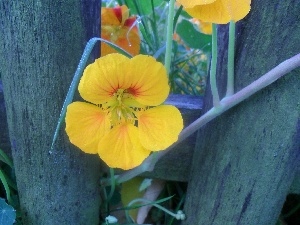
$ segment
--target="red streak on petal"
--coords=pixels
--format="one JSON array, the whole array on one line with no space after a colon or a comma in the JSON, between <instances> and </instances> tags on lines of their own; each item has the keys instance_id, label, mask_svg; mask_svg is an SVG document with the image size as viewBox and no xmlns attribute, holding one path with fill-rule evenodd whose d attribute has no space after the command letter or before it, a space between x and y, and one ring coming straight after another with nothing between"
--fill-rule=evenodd
<instances>
[{"instance_id":1,"label":"red streak on petal","mask_svg":"<svg viewBox=\"0 0 300 225\"><path fill-rule=\"evenodd\" d=\"M136 97L137 96L139 95L138 89L131 87L127 89L127 93L128 93Z\"/></svg>"},{"instance_id":2,"label":"red streak on petal","mask_svg":"<svg viewBox=\"0 0 300 225\"><path fill-rule=\"evenodd\" d=\"M122 20L122 10L120 6L116 6L118 7L113 8L114 13L121 24Z\"/></svg>"},{"instance_id":3,"label":"red streak on petal","mask_svg":"<svg viewBox=\"0 0 300 225\"><path fill-rule=\"evenodd\" d=\"M124 26L130 27L135 23L136 19L135 17L131 17L129 18L125 21Z\"/></svg>"}]
</instances>

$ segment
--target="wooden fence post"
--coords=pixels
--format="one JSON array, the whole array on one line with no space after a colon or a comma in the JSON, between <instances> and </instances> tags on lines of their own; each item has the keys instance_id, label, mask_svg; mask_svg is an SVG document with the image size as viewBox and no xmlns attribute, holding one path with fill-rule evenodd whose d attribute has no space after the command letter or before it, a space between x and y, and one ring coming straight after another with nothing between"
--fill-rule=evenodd
<instances>
[{"instance_id":1,"label":"wooden fence post","mask_svg":"<svg viewBox=\"0 0 300 225\"><path fill-rule=\"evenodd\" d=\"M85 19L91 15L91 11L98 14L90 24L99 28L99 1L56 1L35 0L21 1L13 1L5 0L0 5L0 67L7 113L7 118L18 189L24 225L51 225L55 224L68 225L98 225L100 200L99 188L100 168L100 161L97 155L88 155L73 147L69 142L62 129L54 150L49 149L62 105L72 78L86 43L88 39L86 35ZM94 8L90 10L86 9L87 3Z\"/></svg>"},{"instance_id":2,"label":"wooden fence post","mask_svg":"<svg viewBox=\"0 0 300 225\"><path fill-rule=\"evenodd\" d=\"M193 160L185 206L187 220L183 222L184 225L235 224L257 224L264 225L275 224L290 187L299 164L300 150L300 123L299 92L300 82L299 75L300 71L297 69L278 81L208 124L199 132ZM295 1L264 0L264 1L252 1L252 10L245 21L241 22L238 30L235 66L236 74L236 90L239 90L247 85L281 62L299 52L300 35L299 18L300 5ZM221 81L226 75L226 62L227 30L219 26L219 41L222 47L219 52L218 79L221 90L221 95L224 96L224 87L227 83ZM204 112L211 107L211 96L206 95L204 102Z\"/></svg>"}]
</instances>

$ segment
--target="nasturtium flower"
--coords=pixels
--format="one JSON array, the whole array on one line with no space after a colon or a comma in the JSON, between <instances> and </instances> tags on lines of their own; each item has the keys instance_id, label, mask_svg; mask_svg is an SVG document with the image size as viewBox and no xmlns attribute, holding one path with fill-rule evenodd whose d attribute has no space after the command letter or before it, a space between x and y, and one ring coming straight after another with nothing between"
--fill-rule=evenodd
<instances>
[{"instance_id":1,"label":"nasturtium flower","mask_svg":"<svg viewBox=\"0 0 300 225\"><path fill-rule=\"evenodd\" d=\"M99 154L100 158L110 167L115 168L130 169L141 164L146 157L153 151L157 151L164 150L172 144L177 141L179 134L183 128L183 122L182 117L179 111L176 107L169 105L161 105L167 97L170 89L168 83L167 73L165 67L150 56L138 55L130 59L118 53L113 53L95 60L95 62L87 66L80 81L78 89L81 97L88 102L74 102L69 105L67 109L66 120L66 131L71 142L85 152L92 154Z\"/></svg>"},{"instance_id":2,"label":"nasturtium flower","mask_svg":"<svg viewBox=\"0 0 300 225\"><path fill-rule=\"evenodd\" d=\"M185 11L193 17L199 19L204 22L209 22L219 24L226 24L232 21L236 22L242 19L249 13L250 9L251 0L176 0L184 7Z\"/></svg>"},{"instance_id":3,"label":"nasturtium flower","mask_svg":"<svg viewBox=\"0 0 300 225\"><path fill-rule=\"evenodd\" d=\"M101 12L101 36L102 38L111 42L115 44L124 49L132 55L137 55L140 50L140 42L141 42L137 27L135 23L137 18L133 17L129 17L129 11L126 5L118 6L111 8L102 7ZM101 56L103 56L112 53L118 52L107 44L102 42L101 45Z\"/></svg>"}]
</instances>

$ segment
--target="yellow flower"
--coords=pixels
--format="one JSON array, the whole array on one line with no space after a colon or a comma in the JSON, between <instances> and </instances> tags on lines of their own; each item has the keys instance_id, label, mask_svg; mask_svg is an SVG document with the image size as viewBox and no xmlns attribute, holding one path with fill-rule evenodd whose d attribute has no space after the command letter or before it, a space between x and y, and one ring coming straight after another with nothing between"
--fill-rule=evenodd
<instances>
[{"instance_id":1,"label":"yellow flower","mask_svg":"<svg viewBox=\"0 0 300 225\"><path fill-rule=\"evenodd\" d=\"M134 23L135 23L136 19L135 17L129 17L129 11L126 5L118 6L114 8L110 8L102 7L101 12L101 36L102 38L111 42L115 44L124 49L132 55L137 55L140 50L140 39L137 27ZM105 43L101 43L101 57L108 54L117 52L117 51Z\"/></svg>"},{"instance_id":2,"label":"yellow flower","mask_svg":"<svg viewBox=\"0 0 300 225\"><path fill-rule=\"evenodd\" d=\"M89 102L75 102L70 104L67 109L66 120L66 131L71 142L83 151L87 153L94 154L98 153L101 159L109 166L113 168L130 169L141 164L144 159L153 151L163 150L176 142L183 127L183 121L180 112L176 107L168 105L161 105L165 100L169 93L169 88L166 70L162 64L156 61L153 57L142 55L138 55L130 59L120 54L114 53L100 58L86 68L79 84L79 92L83 99Z\"/></svg>"},{"instance_id":3,"label":"yellow flower","mask_svg":"<svg viewBox=\"0 0 300 225\"><path fill-rule=\"evenodd\" d=\"M227 24L232 20L236 22L242 19L249 13L250 9L251 0L176 0L181 4L182 4L188 14L189 14L193 17L201 20L205 22L208 22L220 24Z\"/></svg>"}]
</instances>

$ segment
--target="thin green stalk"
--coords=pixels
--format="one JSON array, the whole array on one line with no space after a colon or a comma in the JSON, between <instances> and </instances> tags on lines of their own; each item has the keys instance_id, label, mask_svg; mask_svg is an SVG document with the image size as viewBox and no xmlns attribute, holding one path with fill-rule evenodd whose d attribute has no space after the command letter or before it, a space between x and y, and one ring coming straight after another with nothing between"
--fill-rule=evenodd
<instances>
[{"instance_id":1,"label":"thin green stalk","mask_svg":"<svg viewBox=\"0 0 300 225\"><path fill-rule=\"evenodd\" d=\"M169 3L169 8L167 24L166 44L165 62L165 67L167 71L167 74L171 73L170 72L171 59L172 47L173 32L173 28L174 10L175 0L170 0Z\"/></svg>"},{"instance_id":2,"label":"thin green stalk","mask_svg":"<svg viewBox=\"0 0 300 225\"><path fill-rule=\"evenodd\" d=\"M183 220L185 219L185 215L180 209L176 214L172 212L164 207L158 204L147 199L139 198L133 200L127 205L130 206L137 202L148 203L149 203L153 206L159 209L172 216L178 220ZM125 217L129 218L127 209L125 212L127 216Z\"/></svg>"},{"instance_id":3,"label":"thin green stalk","mask_svg":"<svg viewBox=\"0 0 300 225\"><path fill-rule=\"evenodd\" d=\"M177 11L174 18L173 31L174 33L178 19L182 11L183 7L182 4Z\"/></svg>"},{"instance_id":4,"label":"thin green stalk","mask_svg":"<svg viewBox=\"0 0 300 225\"><path fill-rule=\"evenodd\" d=\"M144 28L146 33L148 34L152 33L148 30L148 28L145 23L143 19L144 18L143 15L144 15L139 6L139 3L135 0L133 0L133 1L134 5L136 10L138 14L141 18L141 22ZM132 1L132 0L129 0L131 1Z\"/></svg>"},{"instance_id":5,"label":"thin green stalk","mask_svg":"<svg viewBox=\"0 0 300 225\"><path fill-rule=\"evenodd\" d=\"M234 62L235 44L235 23L234 21L230 21L229 28L229 34L228 53L228 61L227 72L228 70L227 77L227 88L226 97L228 97L234 94Z\"/></svg>"},{"instance_id":6,"label":"thin green stalk","mask_svg":"<svg viewBox=\"0 0 300 225\"><path fill-rule=\"evenodd\" d=\"M110 168L110 173L111 187L110 192L107 198L107 202L109 202L111 199L114 193L115 189L115 185L116 181L115 183L114 169L112 168Z\"/></svg>"},{"instance_id":7,"label":"thin green stalk","mask_svg":"<svg viewBox=\"0 0 300 225\"><path fill-rule=\"evenodd\" d=\"M186 194L185 192L181 198L180 197L180 202L178 203L176 207L176 211L179 211L180 207L184 204ZM168 225L172 225L175 218L173 217L172 217L169 222Z\"/></svg>"},{"instance_id":8,"label":"thin green stalk","mask_svg":"<svg viewBox=\"0 0 300 225\"><path fill-rule=\"evenodd\" d=\"M103 185L103 196L105 200L104 202L105 206L104 205L105 209L105 212L108 213L109 211L109 203L115 191L116 179L115 180L114 169L112 168L110 168L110 176L109 180L110 190L109 194L107 196L107 192L105 186L107 185Z\"/></svg>"},{"instance_id":9,"label":"thin green stalk","mask_svg":"<svg viewBox=\"0 0 300 225\"><path fill-rule=\"evenodd\" d=\"M150 19L151 27L153 31L154 40L155 44L155 49L158 49L159 47L159 37L157 29L157 24L155 12L154 2L155 1L151 0L151 6L153 18L153 20Z\"/></svg>"},{"instance_id":10,"label":"thin green stalk","mask_svg":"<svg viewBox=\"0 0 300 225\"><path fill-rule=\"evenodd\" d=\"M217 29L216 24L213 24L212 27L212 56L210 70L210 82L211 90L213 98L213 105L214 107L218 107L220 105L220 101L217 87L216 78L217 56L218 58L217 41Z\"/></svg>"},{"instance_id":11,"label":"thin green stalk","mask_svg":"<svg viewBox=\"0 0 300 225\"><path fill-rule=\"evenodd\" d=\"M152 51L155 51L155 46L153 46L153 42L149 37L150 34L152 34L149 29L147 23L144 22L145 17L139 5L139 2L135 0L130 0L128 1L133 1L134 6L136 11L140 18L141 26L139 29L142 34L143 38L146 42L149 47ZM125 1L126 4L124 5L128 5L127 1Z\"/></svg>"},{"instance_id":12,"label":"thin green stalk","mask_svg":"<svg viewBox=\"0 0 300 225\"><path fill-rule=\"evenodd\" d=\"M13 163L12 161L2 149L0 149L0 161L4 162L5 163L11 167L12 169L13 167Z\"/></svg>"},{"instance_id":13,"label":"thin green stalk","mask_svg":"<svg viewBox=\"0 0 300 225\"><path fill-rule=\"evenodd\" d=\"M11 196L9 187L6 179L4 174L2 170L0 168L0 179L4 187L6 193L6 197L9 203L11 203Z\"/></svg>"}]
</instances>

